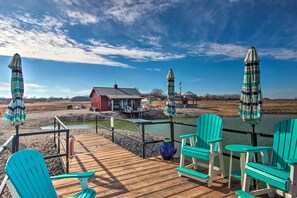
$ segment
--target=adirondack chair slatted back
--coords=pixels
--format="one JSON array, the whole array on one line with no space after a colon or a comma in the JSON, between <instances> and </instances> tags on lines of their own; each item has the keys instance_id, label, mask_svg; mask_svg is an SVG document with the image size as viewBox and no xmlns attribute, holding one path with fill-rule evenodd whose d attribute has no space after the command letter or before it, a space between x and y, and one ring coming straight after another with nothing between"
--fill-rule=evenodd
<instances>
[{"instance_id":1,"label":"adirondack chair slatted back","mask_svg":"<svg viewBox=\"0 0 297 198\"><path fill-rule=\"evenodd\" d=\"M45 197L57 197L56 192L52 183L50 177L46 164L43 157L39 152L32 150L23 150L16 153L10 157L6 165L6 173L20 196L26 198L26 197L30 198Z\"/></svg>"},{"instance_id":2,"label":"adirondack chair slatted back","mask_svg":"<svg viewBox=\"0 0 297 198\"><path fill-rule=\"evenodd\" d=\"M216 139L221 137L222 125L222 118L214 114L206 114L197 118L197 139L196 146L201 147L208 149L210 148L210 143L209 145L208 140ZM214 150L217 151L218 149L218 144L216 143L214 147Z\"/></svg>"},{"instance_id":3,"label":"adirondack chair slatted back","mask_svg":"<svg viewBox=\"0 0 297 198\"><path fill-rule=\"evenodd\" d=\"M272 165L285 170L289 170L290 168L289 164L285 162L285 160L290 159L297 159L297 119L289 119L291 120L286 120L279 123L275 125L274 132L273 154L272 159Z\"/></svg>"}]
</instances>

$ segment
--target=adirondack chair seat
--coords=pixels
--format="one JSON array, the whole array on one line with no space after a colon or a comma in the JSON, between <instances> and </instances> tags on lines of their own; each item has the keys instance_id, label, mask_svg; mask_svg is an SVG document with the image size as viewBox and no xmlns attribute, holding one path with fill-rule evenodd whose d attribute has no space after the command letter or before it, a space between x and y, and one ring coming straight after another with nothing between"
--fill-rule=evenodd
<instances>
[{"instance_id":1,"label":"adirondack chair seat","mask_svg":"<svg viewBox=\"0 0 297 198\"><path fill-rule=\"evenodd\" d=\"M199 147L197 147L187 146L187 145L182 148L182 154L187 155L185 156L193 157L204 160L208 160L209 158L210 149L207 149Z\"/></svg>"},{"instance_id":2,"label":"adirondack chair seat","mask_svg":"<svg viewBox=\"0 0 297 198\"><path fill-rule=\"evenodd\" d=\"M96 196L96 192L92 189L84 189L84 190L77 194L71 197L74 198L94 198Z\"/></svg>"},{"instance_id":3,"label":"adirondack chair seat","mask_svg":"<svg viewBox=\"0 0 297 198\"><path fill-rule=\"evenodd\" d=\"M289 181L290 177L290 171L288 171L269 165L252 162L250 162L246 164L245 169L245 173L249 174L252 177L256 179L260 179L262 181L278 188L284 191L287 191L287 182Z\"/></svg>"}]
</instances>

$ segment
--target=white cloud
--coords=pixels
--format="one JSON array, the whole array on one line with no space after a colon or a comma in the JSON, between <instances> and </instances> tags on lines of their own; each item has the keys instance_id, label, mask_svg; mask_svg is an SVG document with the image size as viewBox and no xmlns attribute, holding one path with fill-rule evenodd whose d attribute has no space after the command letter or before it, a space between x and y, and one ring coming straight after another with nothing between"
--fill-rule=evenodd
<instances>
[{"instance_id":1,"label":"white cloud","mask_svg":"<svg viewBox=\"0 0 297 198\"><path fill-rule=\"evenodd\" d=\"M24 86L25 91L28 92L34 92L41 93L45 93L49 91L49 88L47 86L38 84L30 83L25 83Z\"/></svg>"},{"instance_id":2,"label":"white cloud","mask_svg":"<svg viewBox=\"0 0 297 198\"><path fill-rule=\"evenodd\" d=\"M0 41L0 55L10 56L17 52L23 57L55 61L79 63L98 64L106 66L111 66L127 68L134 68L126 64L112 60L112 56L120 56L138 61L163 61L173 59L178 59L184 57L183 55L146 50L134 48L131 49L126 46L115 46L98 42L91 38L89 45L78 42L68 36L66 31L63 28L63 21L60 21L54 17L46 16L40 19L32 18L30 14L25 14L18 19L5 17L0 14L0 30L1 34Z\"/></svg>"},{"instance_id":3,"label":"white cloud","mask_svg":"<svg viewBox=\"0 0 297 198\"><path fill-rule=\"evenodd\" d=\"M27 95L26 93L30 93L32 96L38 94L36 95L41 94L41 95L45 93L45 94L50 91L49 87L48 87L44 85L33 83L24 83L24 95L28 96ZM11 97L11 84L8 82L0 82L0 95L6 97Z\"/></svg>"},{"instance_id":4,"label":"white cloud","mask_svg":"<svg viewBox=\"0 0 297 198\"><path fill-rule=\"evenodd\" d=\"M82 24L89 24L98 23L99 21L99 17L96 16L85 12L79 11L75 11L67 10L66 13L72 20L72 25L77 24L79 21Z\"/></svg>"},{"instance_id":5,"label":"white cloud","mask_svg":"<svg viewBox=\"0 0 297 198\"><path fill-rule=\"evenodd\" d=\"M296 51L289 49L263 49L259 51L259 54L260 56L271 57L275 59L286 60L290 59L294 59L297 60L297 51Z\"/></svg>"},{"instance_id":6,"label":"white cloud","mask_svg":"<svg viewBox=\"0 0 297 198\"><path fill-rule=\"evenodd\" d=\"M10 92L10 83L4 82L0 82L0 92Z\"/></svg>"},{"instance_id":7,"label":"white cloud","mask_svg":"<svg viewBox=\"0 0 297 198\"><path fill-rule=\"evenodd\" d=\"M235 59L244 57L246 53L248 48L246 47L233 44L228 44L210 43L207 43L203 44L199 44L195 46L194 45L190 51L191 54L194 54L200 56L225 56L231 58L235 58Z\"/></svg>"},{"instance_id":8,"label":"white cloud","mask_svg":"<svg viewBox=\"0 0 297 198\"><path fill-rule=\"evenodd\" d=\"M161 69L157 68L145 68L145 70L150 71L161 71Z\"/></svg>"},{"instance_id":9,"label":"white cloud","mask_svg":"<svg viewBox=\"0 0 297 198\"><path fill-rule=\"evenodd\" d=\"M133 59L137 61L162 61L174 59L179 59L184 57L184 55L180 55L176 54L159 52L135 48L130 49L125 46L114 46L91 39L89 40L92 45L93 46L89 46L88 50L97 54L108 56L111 56L118 55Z\"/></svg>"},{"instance_id":10,"label":"white cloud","mask_svg":"<svg viewBox=\"0 0 297 198\"><path fill-rule=\"evenodd\" d=\"M160 42L161 38L162 37L156 36L142 36L139 40L138 38L139 42L140 42L144 44L152 46L158 48L162 47L161 46Z\"/></svg>"},{"instance_id":11,"label":"white cloud","mask_svg":"<svg viewBox=\"0 0 297 198\"><path fill-rule=\"evenodd\" d=\"M244 46L233 44L228 44L210 43L206 43L204 44L200 44L190 47L189 53L193 55L202 56L222 56L227 57L233 59L243 59L245 56L249 47L248 46ZM264 48L257 48L257 51L260 57L271 57L275 59L284 60L296 60L297 62L297 51L296 51L289 49L280 49L270 48L272 49Z\"/></svg>"},{"instance_id":12,"label":"white cloud","mask_svg":"<svg viewBox=\"0 0 297 198\"><path fill-rule=\"evenodd\" d=\"M150 14L155 14L160 11L164 10L178 2L177 0L173 1L174 0L167 2L169 1L160 0L156 2L157 1L151 0L141 0L137 1L129 0L113 0L111 1L112 5L103 13L107 16L117 21L129 24L131 24L141 17L143 17Z\"/></svg>"},{"instance_id":13,"label":"white cloud","mask_svg":"<svg viewBox=\"0 0 297 198\"><path fill-rule=\"evenodd\" d=\"M61 94L60 95L65 97L66 96L70 96L85 95L89 95L91 91L90 89L73 90L67 87L63 87L57 86L55 88L55 93L56 91L57 95Z\"/></svg>"},{"instance_id":14,"label":"white cloud","mask_svg":"<svg viewBox=\"0 0 297 198\"><path fill-rule=\"evenodd\" d=\"M67 5L80 5L79 0L55 0L53 1L60 4L61 3L65 3Z\"/></svg>"}]
</instances>

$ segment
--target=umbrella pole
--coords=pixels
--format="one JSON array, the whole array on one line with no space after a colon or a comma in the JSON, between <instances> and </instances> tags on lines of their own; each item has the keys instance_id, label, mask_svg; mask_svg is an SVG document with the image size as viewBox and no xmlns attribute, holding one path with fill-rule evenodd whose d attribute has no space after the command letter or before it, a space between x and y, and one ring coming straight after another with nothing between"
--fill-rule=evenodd
<instances>
[{"instance_id":1,"label":"umbrella pole","mask_svg":"<svg viewBox=\"0 0 297 198\"><path fill-rule=\"evenodd\" d=\"M15 144L15 151L17 152L19 149L19 125L18 125L14 128L16 128Z\"/></svg>"},{"instance_id":2,"label":"umbrella pole","mask_svg":"<svg viewBox=\"0 0 297 198\"><path fill-rule=\"evenodd\" d=\"M257 138L255 132L255 124L250 125L252 126L252 130L251 139L252 146L257 146Z\"/></svg>"},{"instance_id":3,"label":"umbrella pole","mask_svg":"<svg viewBox=\"0 0 297 198\"><path fill-rule=\"evenodd\" d=\"M174 127L172 119L172 116L170 116L170 128L171 140L173 148L174 148Z\"/></svg>"},{"instance_id":4,"label":"umbrella pole","mask_svg":"<svg viewBox=\"0 0 297 198\"><path fill-rule=\"evenodd\" d=\"M250 125L252 126L252 130L251 139L252 146L257 146L257 137L255 131L255 124ZM258 189L258 182L254 179L253 178L253 183L255 188ZM255 153L254 160L256 163L258 158L258 157L257 153Z\"/></svg>"}]
</instances>

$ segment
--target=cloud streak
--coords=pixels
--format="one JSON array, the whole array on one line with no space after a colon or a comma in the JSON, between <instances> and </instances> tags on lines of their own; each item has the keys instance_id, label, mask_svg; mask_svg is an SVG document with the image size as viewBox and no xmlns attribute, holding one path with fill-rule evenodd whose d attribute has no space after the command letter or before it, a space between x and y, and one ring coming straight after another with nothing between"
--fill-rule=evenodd
<instances>
[{"instance_id":1,"label":"cloud streak","mask_svg":"<svg viewBox=\"0 0 297 198\"><path fill-rule=\"evenodd\" d=\"M203 43L205 44L199 44L189 47L189 49L188 53L194 56L219 56L226 57L232 59L243 59L245 56L249 47L240 45L232 44L209 43ZM280 48L280 49L273 48L267 49L269 48L257 48L257 51L260 57L271 58L281 60L293 60L297 61L297 51L295 51L291 49L284 49Z\"/></svg>"},{"instance_id":2,"label":"cloud streak","mask_svg":"<svg viewBox=\"0 0 297 198\"><path fill-rule=\"evenodd\" d=\"M145 70L150 71L158 71L158 72L162 70L158 68L145 68Z\"/></svg>"},{"instance_id":3,"label":"cloud streak","mask_svg":"<svg viewBox=\"0 0 297 198\"><path fill-rule=\"evenodd\" d=\"M88 13L79 11L75 11L67 10L66 13L69 18L73 20L72 21L71 24L74 25L80 23L85 25L90 24L95 24L99 22L99 17L96 16Z\"/></svg>"},{"instance_id":4,"label":"cloud streak","mask_svg":"<svg viewBox=\"0 0 297 198\"><path fill-rule=\"evenodd\" d=\"M0 55L9 56L17 52L21 54L24 57L38 59L66 62L80 63L97 64L107 66L111 66L127 68L133 68L133 67L125 63L112 60L112 55L120 56L136 61L162 61L181 58L184 56L175 54L155 51L151 51L147 49L134 48L130 48L126 46L116 46L105 43L98 42L93 39L89 39L89 44L79 42L68 36L67 31L63 29L65 21L49 16L45 16L40 19L33 18L30 14L25 14L21 17L15 16L12 18L5 17L0 14L0 29L1 33L0 44Z\"/></svg>"},{"instance_id":5,"label":"cloud streak","mask_svg":"<svg viewBox=\"0 0 297 198\"><path fill-rule=\"evenodd\" d=\"M112 0L110 5L106 10L104 13L107 18L112 18L113 20L127 24L131 24L138 20L140 18L142 18L148 15L156 14L157 13L167 9L167 8L172 7L173 7L176 2L179 2L176 0L169 1L163 0L156 1L152 0L141 0L137 1L125 0L117 1L119 0Z\"/></svg>"}]
</instances>

